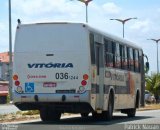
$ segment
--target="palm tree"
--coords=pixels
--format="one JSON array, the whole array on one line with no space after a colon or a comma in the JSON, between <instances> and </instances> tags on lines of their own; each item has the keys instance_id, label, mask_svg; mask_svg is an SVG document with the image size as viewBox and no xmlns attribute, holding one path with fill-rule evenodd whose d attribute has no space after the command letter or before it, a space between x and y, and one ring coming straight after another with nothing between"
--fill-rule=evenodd
<instances>
[{"instance_id":1,"label":"palm tree","mask_svg":"<svg viewBox=\"0 0 160 130\"><path fill-rule=\"evenodd\" d=\"M151 76L147 76L145 77L146 83L146 90L150 91L153 95L154 93L155 98L159 99L158 98L158 97L160 94L160 74L155 74Z\"/></svg>"}]
</instances>

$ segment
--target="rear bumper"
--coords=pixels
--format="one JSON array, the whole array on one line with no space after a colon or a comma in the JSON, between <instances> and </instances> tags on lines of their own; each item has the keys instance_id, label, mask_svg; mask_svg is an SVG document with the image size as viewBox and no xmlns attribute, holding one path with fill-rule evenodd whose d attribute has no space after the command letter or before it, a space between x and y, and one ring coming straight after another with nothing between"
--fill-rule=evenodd
<instances>
[{"instance_id":1,"label":"rear bumper","mask_svg":"<svg viewBox=\"0 0 160 130\"><path fill-rule=\"evenodd\" d=\"M14 100L13 100L15 105L21 110L40 110L41 108L48 107L53 109L56 111L64 112L75 113L88 112L92 111L92 107L90 105L90 91L86 91L85 93L79 94L22 94L14 93ZM38 99L38 100L36 99L37 97Z\"/></svg>"},{"instance_id":2,"label":"rear bumper","mask_svg":"<svg viewBox=\"0 0 160 130\"><path fill-rule=\"evenodd\" d=\"M55 111L63 113L90 113L92 110L93 112L93 110L90 104L85 102L58 102L60 103L56 102L58 103L54 102L56 103L50 102L38 102L40 103L35 102L29 103L25 102L27 103L15 103L15 106L19 108L19 109L23 111L24 110L40 110L44 108L49 108Z\"/></svg>"},{"instance_id":3,"label":"rear bumper","mask_svg":"<svg viewBox=\"0 0 160 130\"><path fill-rule=\"evenodd\" d=\"M23 103L28 102L26 103L30 102L32 103L37 102L35 103L42 102L54 102L52 103L57 102L90 102L90 91L85 91L84 93L78 94L67 94L69 93L65 94L66 93L61 94L51 93L35 94L20 94L16 92L14 92L13 98L13 102L16 103Z\"/></svg>"}]
</instances>

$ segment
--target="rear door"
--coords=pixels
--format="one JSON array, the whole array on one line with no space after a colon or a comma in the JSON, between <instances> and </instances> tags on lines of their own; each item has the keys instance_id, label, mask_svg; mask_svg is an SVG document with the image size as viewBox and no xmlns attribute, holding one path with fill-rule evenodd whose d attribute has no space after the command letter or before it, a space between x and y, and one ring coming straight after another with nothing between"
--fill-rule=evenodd
<instances>
[{"instance_id":1,"label":"rear door","mask_svg":"<svg viewBox=\"0 0 160 130\"><path fill-rule=\"evenodd\" d=\"M96 54L96 59L97 75L97 88L98 92L97 90L96 103L96 108L102 109L103 108L104 98L103 99L104 95L104 64L103 49L103 44L97 43L96 44L95 48L96 52L95 50Z\"/></svg>"}]
</instances>

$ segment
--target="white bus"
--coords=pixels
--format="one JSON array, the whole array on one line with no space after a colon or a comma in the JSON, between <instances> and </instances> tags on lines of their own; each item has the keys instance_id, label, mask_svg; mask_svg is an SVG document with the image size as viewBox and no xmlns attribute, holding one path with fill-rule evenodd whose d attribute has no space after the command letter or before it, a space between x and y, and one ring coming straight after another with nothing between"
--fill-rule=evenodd
<instances>
[{"instance_id":1,"label":"white bus","mask_svg":"<svg viewBox=\"0 0 160 130\"><path fill-rule=\"evenodd\" d=\"M59 23L48 23L26 24L19 24L17 27L14 52L13 75L13 100L15 105L21 110L40 110L40 116L43 121L59 120L62 113L80 113L82 117L86 117L90 112L94 118L99 117L110 120L112 119L113 110L119 110L123 113L127 113L129 117L135 116L137 106L139 106L141 97L144 96L141 91L144 86L144 69L143 52L141 48L130 42L102 32L82 23L68 23L63 22Z\"/></svg>"}]
</instances>

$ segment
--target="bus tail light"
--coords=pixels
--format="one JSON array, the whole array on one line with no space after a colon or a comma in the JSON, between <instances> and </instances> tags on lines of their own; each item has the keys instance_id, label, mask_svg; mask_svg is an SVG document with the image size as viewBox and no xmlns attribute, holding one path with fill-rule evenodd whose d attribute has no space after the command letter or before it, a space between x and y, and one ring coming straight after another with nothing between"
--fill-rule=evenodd
<instances>
[{"instance_id":1,"label":"bus tail light","mask_svg":"<svg viewBox=\"0 0 160 130\"><path fill-rule=\"evenodd\" d=\"M20 83L18 75L14 74L16 75L13 75L13 78L15 86L20 86Z\"/></svg>"},{"instance_id":2,"label":"bus tail light","mask_svg":"<svg viewBox=\"0 0 160 130\"><path fill-rule=\"evenodd\" d=\"M19 86L20 84L20 82L19 81L15 81L15 86Z\"/></svg>"},{"instance_id":3,"label":"bus tail light","mask_svg":"<svg viewBox=\"0 0 160 130\"><path fill-rule=\"evenodd\" d=\"M87 85L87 81L89 78L88 74L84 74L83 76L83 80L81 82L81 86L79 86L79 88L80 89L77 91L81 93L85 91L85 86Z\"/></svg>"},{"instance_id":4,"label":"bus tail light","mask_svg":"<svg viewBox=\"0 0 160 130\"><path fill-rule=\"evenodd\" d=\"M83 80L81 81L81 85L84 86L88 85L87 84L87 81L89 78L88 74L84 74L83 76Z\"/></svg>"},{"instance_id":5,"label":"bus tail light","mask_svg":"<svg viewBox=\"0 0 160 130\"><path fill-rule=\"evenodd\" d=\"M18 75L14 75L13 78L13 80L16 80L14 81L18 80Z\"/></svg>"},{"instance_id":6,"label":"bus tail light","mask_svg":"<svg viewBox=\"0 0 160 130\"><path fill-rule=\"evenodd\" d=\"M89 76L86 74L84 74L83 77L84 80L88 80Z\"/></svg>"},{"instance_id":7,"label":"bus tail light","mask_svg":"<svg viewBox=\"0 0 160 130\"><path fill-rule=\"evenodd\" d=\"M85 86L87 83L87 81L83 80L81 83L82 86Z\"/></svg>"}]
</instances>

